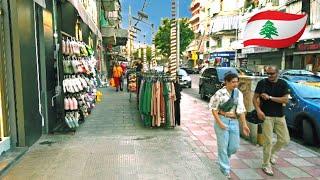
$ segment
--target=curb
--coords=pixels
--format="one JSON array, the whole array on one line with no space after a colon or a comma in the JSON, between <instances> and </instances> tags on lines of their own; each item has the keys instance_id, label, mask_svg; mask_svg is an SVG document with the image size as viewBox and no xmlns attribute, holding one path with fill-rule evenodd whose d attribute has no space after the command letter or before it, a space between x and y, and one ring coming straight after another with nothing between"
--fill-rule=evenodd
<instances>
[{"instance_id":1,"label":"curb","mask_svg":"<svg viewBox=\"0 0 320 180\"><path fill-rule=\"evenodd\" d=\"M23 156L29 149L28 147L18 147L13 149L12 149L4 153L0 160L0 178L7 173L9 169L13 167Z\"/></svg>"}]
</instances>

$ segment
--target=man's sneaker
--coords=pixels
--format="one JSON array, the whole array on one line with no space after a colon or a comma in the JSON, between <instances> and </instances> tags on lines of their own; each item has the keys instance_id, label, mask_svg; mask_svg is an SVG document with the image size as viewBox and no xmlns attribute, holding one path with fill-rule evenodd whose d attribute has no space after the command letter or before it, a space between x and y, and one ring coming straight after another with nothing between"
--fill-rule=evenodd
<instances>
[{"instance_id":1,"label":"man's sneaker","mask_svg":"<svg viewBox=\"0 0 320 180\"><path fill-rule=\"evenodd\" d=\"M266 167L262 168L263 172L268 175L271 176L273 176L273 171L271 167Z\"/></svg>"},{"instance_id":2,"label":"man's sneaker","mask_svg":"<svg viewBox=\"0 0 320 180\"><path fill-rule=\"evenodd\" d=\"M277 164L276 163L276 158L273 154L270 159L270 163L273 165Z\"/></svg>"},{"instance_id":3,"label":"man's sneaker","mask_svg":"<svg viewBox=\"0 0 320 180\"><path fill-rule=\"evenodd\" d=\"M231 179L231 177L230 173L226 174L225 173L225 177L228 179Z\"/></svg>"}]
</instances>

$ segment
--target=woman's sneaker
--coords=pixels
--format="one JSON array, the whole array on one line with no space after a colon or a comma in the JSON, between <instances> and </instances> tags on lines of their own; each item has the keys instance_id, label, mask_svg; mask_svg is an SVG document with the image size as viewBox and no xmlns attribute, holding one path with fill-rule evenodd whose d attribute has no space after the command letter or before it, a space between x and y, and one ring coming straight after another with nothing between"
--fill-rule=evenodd
<instances>
[{"instance_id":1,"label":"woman's sneaker","mask_svg":"<svg viewBox=\"0 0 320 180\"><path fill-rule=\"evenodd\" d=\"M277 164L276 163L276 159L275 155L272 155L270 159L270 163L273 165Z\"/></svg>"},{"instance_id":2,"label":"woman's sneaker","mask_svg":"<svg viewBox=\"0 0 320 180\"><path fill-rule=\"evenodd\" d=\"M271 176L273 176L273 171L271 167L266 167L262 168L263 172L268 175Z\"/></svg>"},{"instance_id":3,"label":"woman's sneaker","mask_svg":"<svg viewBox=\"0 0 320 180\"><path fill-rule=\"evenodd\" d=\"M231 179L231 177L230 173L229 173L225 175L227 179Z\"/></svg>"}]
</instances>

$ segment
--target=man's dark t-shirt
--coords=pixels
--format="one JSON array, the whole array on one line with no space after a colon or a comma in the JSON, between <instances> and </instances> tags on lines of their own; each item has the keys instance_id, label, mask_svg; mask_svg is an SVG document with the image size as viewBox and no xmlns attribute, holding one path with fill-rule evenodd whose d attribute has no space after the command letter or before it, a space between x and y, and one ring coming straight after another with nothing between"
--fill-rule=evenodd
<instances>
[{"instance_id":1,"label":"man's dark t-shirt","mask_svg":"<svg viewBox=\"0 0 320 180\"><path fill-rule=\"evenodd\" d=\"M278 81L274 83L269 81L268 79L264 79L260 81L259 81L255 90L255 93L260 94L265 93L273 97L282 97L287 94L289 94L288 87L287 83L283 80L282 79L278 79ZM284 108L282 104L281 103L277 103L273 101L269 100L265 100L261 98L260 99L260 104L261 109L265 114L266 116L273 117L280 117L284 116Z\"/></svg>"},{"instance_id":2,"label":"man's dark t-shirt","mask_svg":"<svg viewBox=\"0 0 320 180\"><path fill-rule=\"evenodd\" d=\"M136 68L137 73L138 72L142 72L141 71L143 67L144 66L140 63L139 63Z\"/></svg>"}]
</instances>

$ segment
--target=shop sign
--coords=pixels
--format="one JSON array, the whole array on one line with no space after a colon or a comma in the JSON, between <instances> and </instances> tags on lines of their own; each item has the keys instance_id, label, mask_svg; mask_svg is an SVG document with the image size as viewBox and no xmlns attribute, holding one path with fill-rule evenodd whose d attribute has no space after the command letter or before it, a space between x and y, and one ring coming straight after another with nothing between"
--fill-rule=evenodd
<instances>
[{"instance_id":1,"label":"shop sign","mask_svg":"<svg viewBox=\"0 0 320 180\"><path fill-rule=\"evenodd\" d=\"M318 41L310 41L308 42L303 42L298 44L297 47L297 51L309 51L320 50L320 42Z\"/></svg>"},{"instance_id":2,"label":"shop sign","mask_svg":"<svg viewBox=\"0 0 320 180\"><path fill-rule=\"evenodd\" d=\"M257 53L272 52L277 51L279 50L275 48L261 47L250 47L248 48L243 48L242 50L242 54L250 54Z\"/></svg>"},{"instance_id":3,"label":"shop sign","mask_svg":"<svg viewBox=\"0 0 320 180\"><path fill-rule=\"evenodd\" d=\"M235 52L234 51L230 51L228 52L217 52L211 53L210 57L212 58L221 57L230 58L234 58L235 56Z\"/></svg>"}]
</instances>

